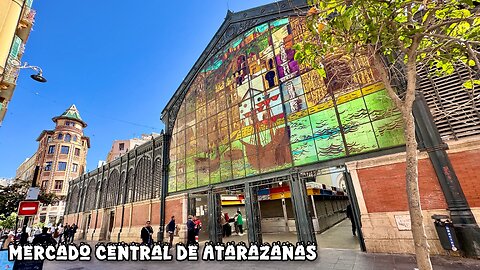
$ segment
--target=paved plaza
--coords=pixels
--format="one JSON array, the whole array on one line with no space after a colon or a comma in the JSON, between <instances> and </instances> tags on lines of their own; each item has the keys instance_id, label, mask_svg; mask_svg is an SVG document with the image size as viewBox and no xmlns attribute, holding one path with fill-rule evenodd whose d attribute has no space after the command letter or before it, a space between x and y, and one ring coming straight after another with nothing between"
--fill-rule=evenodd
<instances>
[{"instance_id":1,"label":"paved plaza","mask_svg":"<svg viewBox=\"0 0 480 270\"><path fill-rule=\"evenodd\" d=\"M325 270L329 269L356 270L415 270L415 258L411 255L374 254L361 252L358 243L358 239L351 234L350 220L346 219L325 232L316 236L319 246L317 261L309 262L237 262L233 261L227 262L220 261L214 262L205 262L201 260L197 262L180 262L176 261L164 262L101 262L94 259L89 262L45 262L44 270L69 270L106 269L121 270L174 269L194 269L225 270L240 269L244 270L265 269L299 269L303 270L310 269ZM480 260L474 260L457 258L433 257L432 261L435 270L480 269ZM264 242L283 241L296 242L296 234L264 234ZM237 242L248 240L246 234L239 236L233 235L227 240Z\"/></svg>"},{"instance_id":2,"label":"paved plaza","mask_svg":"<svg viewBox=\"0 0 480 270\"><path fill-rule=\"evenodd\" d=\"M318 260L311 262L206 262L202 261L194 262L179 262L175 261L167 262L101 262L94 260L87 262L46 262L44 266L44 270L76 270L99 269L104 270L108 269L119 270L175 269L196 269L223 270L227 269L231 270L236 269L246 270L263 269L300 269L305 270L310 269L325 270L329 269L368 270L411 270L415 269L415 260L413 256L407 255L371 254L352 250L326 249L320 249ZM476 260L453 258L437 257L433 257L432 261L435 270L458 270L462 269L467 270L480 269L480 261Z\"/></svg>"}]
</instances>

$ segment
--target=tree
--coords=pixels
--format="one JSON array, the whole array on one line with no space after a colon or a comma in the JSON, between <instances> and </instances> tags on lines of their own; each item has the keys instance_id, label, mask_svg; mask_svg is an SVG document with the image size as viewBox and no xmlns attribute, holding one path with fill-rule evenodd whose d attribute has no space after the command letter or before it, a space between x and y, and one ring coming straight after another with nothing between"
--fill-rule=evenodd
<instances>
[{"instance_id":1,"label":"tree","mask_svg":"<svg viewBox=\"0 0 480 270\"><path fill-rule=\"evenodd\" d=\"M429 248L424 226L418 186L418 172L417 143L415 137L415 120L411 109L416 95L417 72L427 67L436 69L436 75L442 76L452 74L458 65L471 70L472 77L464 83L465 90L473 93L480 83L477 76L480 65L480 21L479 12L472 0L319 0L310 0L312 6L307 15L309 34L304 41L295 45L297 52L294 59L313 67L324 77L327 84L338 82L344 71L338 68L335 61L342 57L353 59L360 56L367 56L378 77L383 83L387 91L403 118L406 147L406 188L417 262L420 269L432 269L429 254ZM405 87L397 82L399 77L406 82Z\"/></svg>"},{"instance_id":2,"label":"tree","mask_svg":"<svg viewBox=\"0 0 480 270\"><path fill-rule=\"evenodd\" d=\"M38 200L44 205L49 205L60 201L62 198L58 196L54 193L50 192L48 193L43 190L41 190L40 195L39 193Z\"/></svg>"},{"instance_id":3,"label":"tree","mask_svg":"<svg viewBox=\"0 0 480 270\"><path fill-rule=\"evenodd\" d=\"M25 181L17 180L11 186L3 187L0 191L0 215L9 216L14 212L16 213L20 201L24 200L26 193L28 190L29 183Z\"/></svg>"},{"instance_id":4,"label":"tree","mask_svg":"<svg viewBox=\"0 0 480 270\"><path fill-rule=\"evenodd\" d=\"M0 215L0 228L5 229L11 229L15 228L16 221L17 217L17 214L14 212L13 211L10 215L6 216L3 214Z\"/></svg>"}]
</instances>

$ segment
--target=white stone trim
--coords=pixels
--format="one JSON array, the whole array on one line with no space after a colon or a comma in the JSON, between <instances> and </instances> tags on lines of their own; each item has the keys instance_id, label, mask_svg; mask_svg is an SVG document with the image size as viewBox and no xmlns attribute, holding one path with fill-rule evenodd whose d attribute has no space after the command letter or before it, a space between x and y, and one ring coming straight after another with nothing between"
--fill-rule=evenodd
<instances>
[{"instance_id":1,"label":"white stone trim","mask_svg":"<svg viewBox=\"0 0 480 270\"><path fill-rule=\"evenodd\" d=\"M368 210L366 206L366 203L364 198L363 191L361 187L357 172L357 162L348 162L350 163L346 163L347 170L348 170L351 176L352 181L356 196L360 212L361 215L368 214Z\"/></svg>"}]
</instances>

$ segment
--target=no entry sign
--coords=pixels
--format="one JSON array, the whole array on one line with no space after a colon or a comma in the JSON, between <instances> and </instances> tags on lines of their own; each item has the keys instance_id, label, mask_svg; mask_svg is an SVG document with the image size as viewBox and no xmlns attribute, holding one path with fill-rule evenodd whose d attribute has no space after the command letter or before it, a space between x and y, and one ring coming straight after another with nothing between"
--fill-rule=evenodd
<instances>
[{"instance_id":1,"label":"no entry sign","mask_svg":"<svg viewBox=\"0 0 480 270\"><path fill-rule=\"evenodd\" d=\"M19 203L18 214L20 216L33 216L37 214L39 207L40 202L38 201L22 201Z\"/></svg>"}]
</instances>

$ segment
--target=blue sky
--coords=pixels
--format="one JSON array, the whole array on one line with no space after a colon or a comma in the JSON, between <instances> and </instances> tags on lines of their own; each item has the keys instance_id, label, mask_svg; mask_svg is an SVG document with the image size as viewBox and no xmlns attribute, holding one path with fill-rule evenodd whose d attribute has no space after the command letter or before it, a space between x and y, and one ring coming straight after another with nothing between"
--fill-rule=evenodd
<instances>
[{"instance_id":1,"label":"blue sky","mask_svg":"<svg viewBox=\"0 0 480 270\"><path fill-rule=\"evenodd\" d=\"M91 138L91 146L87 158L87 170L95 169L99 160L104 160L114 140L137 137L144 133L159 132L164 127L159 118L163 108L222 23L228 8L235 12L269 3L274 1L248 1L234 0L196 1L87 1L34 0L33 8L37 10L36 22L30 35L22 61L41 66L48 81L44 84L37 83L29 78L33 71L22 69L13 98L0 131L0 177L14 177L16 168L36 151L38 146L36 140L42 130L55 128L51 118L61 114L72 104L76 105L82 117L89 124L84 133Z\"/></svg>"}]
</instances>

